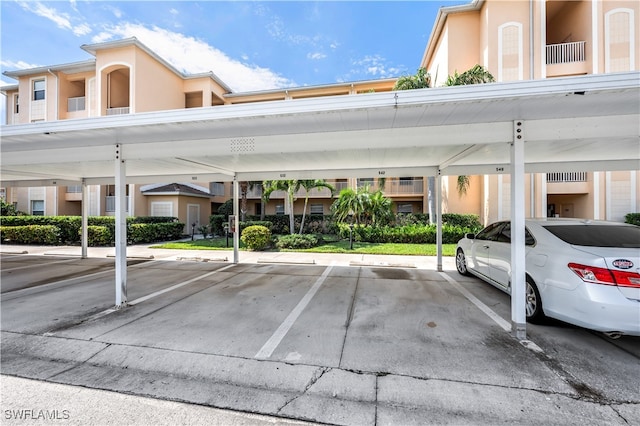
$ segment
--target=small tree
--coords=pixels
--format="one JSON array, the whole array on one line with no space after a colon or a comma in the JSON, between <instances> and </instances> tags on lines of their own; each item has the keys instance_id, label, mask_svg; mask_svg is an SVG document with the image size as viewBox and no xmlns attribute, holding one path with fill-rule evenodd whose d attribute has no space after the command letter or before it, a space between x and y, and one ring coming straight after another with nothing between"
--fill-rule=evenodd
<instances>
[{"instance_id":1,"label":"small tree","mask_svg":"<svg viewBox=\"0 0 640 426\"><path fill-rule=\"evenodd\" d=\"M332 197L335 191L335 188L324 180L318 179L313 180L299 180L300 186L304 188L306 192L305 196L305 200L302 219L301 222L299 232L302 235L308 203L310 190L316 188L326 188L330 190Z\"/></svg>"},{"instance_id":2,"label":"small tree","mask_svg":"<svg viewBox=\"0 0 640 426\"><path fill-rule=\"evenodd\" d=\"M289 225L290 234L295 234L295 225L293 207L295 196L301 185L299 180L270 180L263 182L263 189L264 187L263 197L265 201L269 200L272 192L280 190L285 192L285 210L289 209L290 227Z\"/></svg>"},{"instance_id":3,"label":"small tree","mask_svg":"<svg viewBox=\"0 0 640 426\"><path fill-rule=\"evenodd\" d=\"M475 66L459 75L456 70L453 75L448 76L444 86L454 86L474 84L479 84L495 82L495 79L491 73L483 67L477 64ZM457 186L458 194L461 196L466 194L470 184L469 178L470 177L463 175L457 177Z\"/></svg>"}]
</instances>

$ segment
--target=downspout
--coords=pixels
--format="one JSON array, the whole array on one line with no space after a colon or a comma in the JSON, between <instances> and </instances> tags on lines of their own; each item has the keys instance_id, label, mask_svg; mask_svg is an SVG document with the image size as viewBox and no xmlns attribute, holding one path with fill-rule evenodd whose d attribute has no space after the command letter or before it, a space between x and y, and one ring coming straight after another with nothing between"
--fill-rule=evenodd
<instances>
[{"instance_id":1,"label":"downspout","mask_svg":"<svg viewBox=\"0 0 640 426\"><path fill-rule=\"evenodd\" d=\"M55 121L59 120L58 112L59 94L59 79L57 75L53 73L51 69L47 69L48 73L49 73L56 78L56 85L55 104Z\"/></svg>"},{"instance_id":2,"label":"downspout","mask_svg":"<svg viewBox=\"0 0 640 426\"><path fill-rule=\"evenodd\" d=\"M530 75L529 79L534 80L534 38L534 0L529 0L529 15L530 19L529 26L529 33L530 67Z\"/></svg>"}]
</instances>

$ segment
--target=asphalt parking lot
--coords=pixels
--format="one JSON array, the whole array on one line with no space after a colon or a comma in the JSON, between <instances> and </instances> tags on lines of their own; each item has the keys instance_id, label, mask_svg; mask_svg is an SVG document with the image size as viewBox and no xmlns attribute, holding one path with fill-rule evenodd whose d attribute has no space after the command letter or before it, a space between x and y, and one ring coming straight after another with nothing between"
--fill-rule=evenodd
<instances>
[{"instance_id":1,"label":"asphalt parking lot","mask_svg":"<svg viewBox=\"0 0 640 426\"><path fill-rule=\"evenodd\" d=\"M529 342L517 342L507 330L511 305L506 295L476 279L459 275L448 258L443 272L436 272L432 259L329 256L291 254L242 254L239 265L227 262L228 253L182 253L129 249L128 290L129 307L114 310L114 260L101 252L82 260L68 249L11 253L3 247L1 317L2 339L1 374L246 412L321 423L353 425L412 424L640 424L640 337L613 339L556 321L542 326L527 325Z\"/></svg>"}]
</instances>

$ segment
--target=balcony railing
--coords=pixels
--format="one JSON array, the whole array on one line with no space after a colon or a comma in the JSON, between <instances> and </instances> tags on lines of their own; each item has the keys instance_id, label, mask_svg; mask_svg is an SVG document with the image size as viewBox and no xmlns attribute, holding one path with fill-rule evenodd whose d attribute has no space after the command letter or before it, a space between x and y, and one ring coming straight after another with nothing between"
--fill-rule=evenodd
<instances>
[{"instance_id":1,"label":"balcony railing","mask_svg":"<svg viewBox=\"0 0 640 426\"><path fill-rule=\"evenodd\" d=\"M550 183L580 182L587 182L587 172L558 172L556 173L547 173L547 182Z\"/></svg>"},{"instance_id":2,"label":"balcony railing","mask_svg":"<svg viewBox=\"0 0 640 426\"><path fill-rule=\"evenodd\" d=\"M67 111L70 112L81 111L85 110L85 97L75 97L71 98L68 98L68 104Z\"/></svg>"},{"instance_id":3,"label":"balcony railing","mask_svg":"<svg viewBox=\"0 0 640 426\"><path fill-rule=\"evenodd\" d=\"M116 197L114 196L106 196L105 199L105 211L108 212L115 212ZM126 199L126 203L125 208L127 212L129 211L128 206L129 208L129 196L127 196Z\"/></svg>"},{"instance_id":4,"label":"balcony railing","mask_svg":"<svg viewBox=\"0 0 640 426\"><path fill-rule=\"evenodd\" d=\"M357 183L358 187L368 186L371 191L376 191L380 188L386 196L407 195L422 195L424 191L424 181L421 179L386 179L383 189L380 186L378 180L369 180L359 179Z\"/></svg>"},{"instance_id":5,"label":"balcony railing","mask_svg":"<svg viewBox=\"0 0 640 426\"><path fill-rule=\"evenodd\" d=\"M67 186L66 193L82 193L82 186L80 185L76 185L72 186Z\"/></svg>"},{"instance_id":6,"label":"balcony railing","mask_svg":"<svg viewBox=\"0 0 640 426\"><path fill-rule=\"evenodd\" d=\"M585 62L585 41L579 41L577 42L564 43L547 45L546 48L546 65L569 63L574 62Z\"/></svg>"},{"instance_id":7,"label":"balcony railing","mask_svg":"<svg viewBox=\"0 0 640 426\"><path fill-rule=\"evenodd\" d=\"M130 108L128 107L120 107L116 108L107 108L106 113L107 116L116 115L122 115L129 114L130 112Z\"/></svg>"}]
</instances>

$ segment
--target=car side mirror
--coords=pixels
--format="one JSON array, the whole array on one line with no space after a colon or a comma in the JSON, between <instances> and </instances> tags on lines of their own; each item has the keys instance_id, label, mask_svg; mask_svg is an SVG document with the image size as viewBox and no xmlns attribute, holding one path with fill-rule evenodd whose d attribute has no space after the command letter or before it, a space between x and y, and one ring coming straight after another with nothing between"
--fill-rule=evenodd
<instances>
[{"instance_id":1,"label":"car side mirror","mask_svg":"<svg viewBox=\"0 0 640 426\"><path fill-rule=\"evenodd\" d=\"M475 234L471 233L466 233L465 236L465 238L470 239L475 239Z\"/></svg>"}]
</instances>

